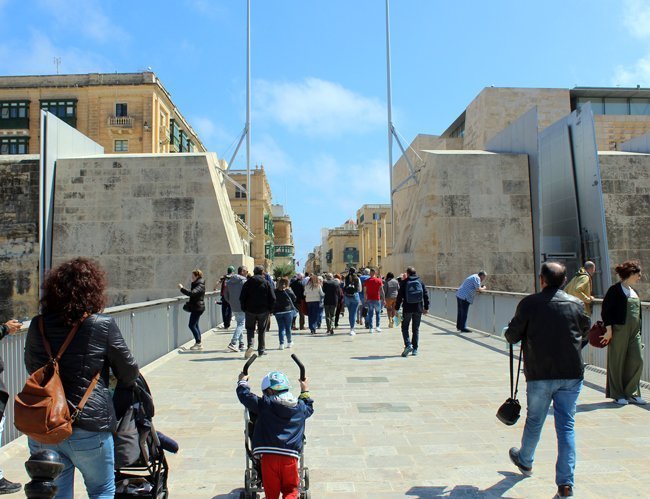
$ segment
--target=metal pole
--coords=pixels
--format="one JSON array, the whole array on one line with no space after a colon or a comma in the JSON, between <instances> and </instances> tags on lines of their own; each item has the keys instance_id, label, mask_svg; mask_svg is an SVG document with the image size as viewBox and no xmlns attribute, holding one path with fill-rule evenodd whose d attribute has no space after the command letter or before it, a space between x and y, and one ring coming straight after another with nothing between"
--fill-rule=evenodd
<instances>
[{"instance_id":1,"label":"metal pole","mask_svg":"<svg viewBox=\"0 0 650 499\"><path fill-rule=\"evenodd\" d=\"M395 231L393 197L393 181L392 177L393 165L392 151L393 139L392 108L391 70L390 34L389 9L389 0L386 0L385 4L386 8L386 50L387 72L387 109L388 131L388 158L390 189L391 217L392 244L394 244L395 238Z\"/></svg>"},{"instance_id":2,"label":"metal pole","mask_svg":"<svg viewBox=\"0 0 650 499\"><path fill-rule=\"evenodd\" d=\"M250 145L251 141L250 130L250 105L251 101L250 96L250 0L247 0L247 58L246 81L246 154L247 184L246 188L247 192L247 223L252 229L253 225L251 219L251 193L250 170ZM248 237L249 255L252 256L250 249L251 239L249 230Z\"/></svg>"}]
</instances>

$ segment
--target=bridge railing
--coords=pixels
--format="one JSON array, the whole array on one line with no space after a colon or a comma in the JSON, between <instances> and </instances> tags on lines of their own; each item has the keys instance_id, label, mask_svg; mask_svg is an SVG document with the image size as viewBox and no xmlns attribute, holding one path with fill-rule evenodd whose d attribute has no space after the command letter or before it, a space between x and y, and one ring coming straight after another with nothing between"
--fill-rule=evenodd
<instances>
[{"instance_id":1,"label":"bridge railing","mask_svg":"<svg viewBox=\"0 0 650 499\"><path fill-rule=\"evenodd\" d=\"M514 315L518 303L527 294L493 291L486 291L475 296L474 301L469 310L467 326L471 328L497 336L502 338L502 331ZM430 314L451 321L455 326L457 311L456 288L442 287L427 287L430 299ZM646 382L650 382L650 303L642 302L642 344L648 346L643 349L644 364L642 379ZM593 366L606 369L607 361L607 348L600 349L588 346L583 351L584 361ZM600 320L602 300L596 299L593 305L592 316L592 322Z\"/></svg>"},{"instance_id":2,"label":"bridge railing","mask_svg":"<svg viewBox=\"0 0 650 499\"><path fill-rule=\"evenodd\" d=\"M188 327L189 314L182 309L188 297L178 297L107 308L104 313L112 316L118 325L126 342L140 367L147 365L193 339ZM24 363L24 352L26 335L30 323L25 323L23 329L15 335L5 337L0 343L0 354L5 364L5 370L2 376L10 396L5 414L6 418L2 441L3 445L22 435L13 426L13 398L22 388L28 376ZM220 297L220 292L209 292L205 297L206 311L202 314L199 324L202 332L215 327L222 322L221 306L216 303Z\"/></svg>"}]
</instances>

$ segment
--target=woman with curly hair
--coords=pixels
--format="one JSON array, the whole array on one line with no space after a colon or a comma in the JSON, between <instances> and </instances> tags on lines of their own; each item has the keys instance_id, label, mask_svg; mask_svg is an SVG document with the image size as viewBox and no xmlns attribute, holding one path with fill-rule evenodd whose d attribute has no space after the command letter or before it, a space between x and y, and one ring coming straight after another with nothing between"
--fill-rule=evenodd
<instances>
[{"instance_id":1,"label":"woman with curly hair","mask_svg":"<svg viewBox=\"0 0 650 499\"><path fill-rule=\"evenodd\" d=\"M204 300L205 292L205 284L203 276L203 272L199 269L193 269L191 276L191 289L189 290L184 287L182 283L178 283L178 287L183 294L189 297L187 304L187 308L190 313L190 317L188 326L195 340L195 344L189 350L203 350L201 332L199 325L200 316L205 312L205 304Z\"/></svg>"},{"instance_id":2,"label":"woman with curly hair","mask_svg":"<svg viewBox=\"0 0 650 499\"><path fill-rule=\"evenodd\" d=\"M47 364L50 359L44 341L48 342L53 356L55 356L73 328L78 328L60 360L60 374L67 399L71 405L77 407L85 393L90 389L90 395L85 405L73 422L73 433L68 439L58 444L42 444L30 438L28 442L31 453L46 448L58 451L64 464L64 470L55 481L58 498L72 498L74 494L74 473L76 467L82 473L88 497L106 499L115 497L113 436L117 423L109 389L109 370L126 386L132 385L139 374L138 366L128 348L116 323L112 317L100 313L105 305L105 273L94 261L84 258L77 258L61 264L49 272L42 286L41 314L32 319L26 340L25 365L30 374ZM91 390L92 382L97 384Z\"/></svg>"},{"instance_id":3,"label":"woman with curly hair","mask_svg":"<svg viewBox=\"0 0 650 499\"><path fill-rule=\"evenodd\" d=\"M641 342L641 303L638 295L632 287L641 279L641 267L638 260L628 260L614 269L621 280L609 288L603 300L601 314L603 322L606 327L606 332L602 340L603 345L608 345L607 358L606 398L613 398L615 403L619 405L635 404L642 405L646 404L640 393L640 380L643 368L643 362Z\"/></svg>"}]
</instances>

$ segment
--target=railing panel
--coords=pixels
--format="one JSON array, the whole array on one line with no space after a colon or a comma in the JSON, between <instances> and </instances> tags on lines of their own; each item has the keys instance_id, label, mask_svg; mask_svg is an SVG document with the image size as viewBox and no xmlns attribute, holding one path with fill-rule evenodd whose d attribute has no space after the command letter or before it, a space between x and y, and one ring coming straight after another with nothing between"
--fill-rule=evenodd
<instances>
[{"instance_id":1,"label":"railing panel","mask_svg":"<svg viewBox=\"0 0 650 499\"><path fill-rule=\"evenodd\" d=\"M494 333L494 320L495 316L494 311L495 304L494 295L485 293L477 293L469 309L467 325L471 328L477 329L484 332Z\"/></svg>"}]
</instances>

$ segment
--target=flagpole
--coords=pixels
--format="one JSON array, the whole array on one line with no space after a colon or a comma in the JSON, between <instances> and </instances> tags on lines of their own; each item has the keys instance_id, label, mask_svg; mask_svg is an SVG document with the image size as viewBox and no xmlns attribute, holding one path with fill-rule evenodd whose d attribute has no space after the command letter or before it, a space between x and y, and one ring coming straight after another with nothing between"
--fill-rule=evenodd
<instances>
[{"instance_id":1,"label":"flagpole","mask_svg":"<svg viewBox=\"0 0 650 499\"><path fill-rule=\"evenodd\" d=\"M387 110L388 132L388 162L389 170L390 192L391 216L391 231L392 235L391 242L393 247L395 239L395 224L393 198L393 156L392 152L393 140L392 103L391 63L390 36L389 3L389 0L386 0L385 4L386 18L386 56L387 78Z\"/></svg>"}]
</instances>

